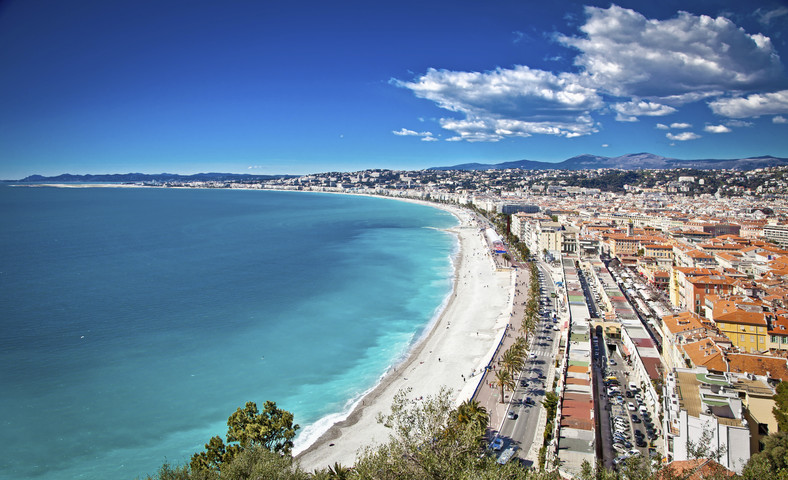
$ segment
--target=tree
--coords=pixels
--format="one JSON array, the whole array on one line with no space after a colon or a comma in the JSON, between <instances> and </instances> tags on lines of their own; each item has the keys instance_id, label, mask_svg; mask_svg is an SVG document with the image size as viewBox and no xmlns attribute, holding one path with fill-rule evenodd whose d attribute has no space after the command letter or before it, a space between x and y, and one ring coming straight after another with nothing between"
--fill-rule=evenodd
<instances>
[{"instance_id":1,"label":"tree","mask_svg":"<svg viewBox=\"0 0 788 480\"><path fill-rule=\"evenodd\" d=\"M496 371L495 376L495 384L501 388L500 403L504 403L504 388L506 388L513 391L516 386L515 381L511 374L505 369L501 369Z\"/></svg>"},{"instance_id":2,"label":"tree","mask_svg":"<svg viewBox=\"0 0 788 480\"><path fill-rule=\"evenodd\" d=\"M500 363L504 369L514 378L515 373L524 367L524 360L523 355L519 352L520 347L513 345L503 353Z\"/></svg>"},{"instance_id":3,"label":"tree","mask_svg":"<svg viewBox=\"0 0 788 480\"><path fill-rule=\"evenodd\" d=\"M443 388L439 394L426 397L422 400L412 400L408 398L410 390L401 391L396 395L389 415L381 416L377 419L392 430L389 440L383 445L366 448L357 460L351 478L359 480L409 480L434 479L439 480L548 479L541 473L530 473L516 461L503 465L497 465L494 456L483 454L484 450L478 441L477 430L471 423L467 429L452 429L451 434L446 434L447 426L457 414L452 409L452 399L449 391Z\"/></svg>"},{"instance_id":4,"label":"tree","mask_svg":"<svg viewBox=\"0 0 788 480\"><path fill-rule=\"evenodd\" d=\"M484 434L489 422L489 415L487 411L477 400L470 399L463 402L452 414L454 424L463 428L470 427L477 429L480 436Z\"/></svg>"},{"instance_id":5,"label":"tree","mask_svg":"<svg viewBox=\"0 0 788 480\"><path fill-rule=\"evenodd\" d=\"M776 387L776 393L774 399L776 404L773 408L773 413L778 423L778 431L784 432L788 432L788 382L782 381Z\"/></svg>"},{"instance_id":6,"label":"tree","mask_svg":"<svg viewBox=\"0 0 788 480\"><path fill-rule=\"evenodd\" d=\"M260 445L270 451L289 455L293 446L292 441L300 427L292 423L294 418L292 413L278 408L274 402L266 401L261 414L254 402L247 402L244 409L239 408L229 417L228 422L227 442L237 442L244 448Z\"/></svg>"},{"instance_id":7,"label":"tree","mask_svg":"<svg viewBox=\"0 0 788 480\"><path fill-rule=\"evenodd\" d=\"M262 414L254 402L247 402L243 409L239 408L228 418L227 425L226 443L218 436L213 437L205 446L205 451L196 453L191 458L190 466L193 471L223 471L223 467L228 464L242 452L249 449L260 448L282 455L289 456L293 445L292 441L300 425L293 425L293 414L287 411L279 409L274 402L266 401Z\"/></svg>"},{"instance_id":8,"label":"tree","mask_svg":"<svg viewBox=\"0 0 788 480\"><path fill-rule=\"evenodd\" d=\"M788 480L788 432L782 431L777 433L771 434L763 440L763 450L753 455L746 465L743 471L743 477L747 480L762 480L768 478L779 480Z\"/></svg>"}]
</instances>

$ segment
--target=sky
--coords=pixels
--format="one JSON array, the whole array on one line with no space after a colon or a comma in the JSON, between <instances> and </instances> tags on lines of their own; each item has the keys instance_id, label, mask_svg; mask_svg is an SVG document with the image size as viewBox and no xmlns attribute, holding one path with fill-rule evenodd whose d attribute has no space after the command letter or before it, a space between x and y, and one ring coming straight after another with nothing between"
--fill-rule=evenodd
<instances>
[{"instance_id":1,"label":"sky","mask_svg":"<svg viewBox=\"0 0 788 480\"><path fill-rule=\"evenodd\" d=\"M18 179L32 174L169 173L226 172L260 174L299 174L384 168L412 170L470 162L493 163L523 159L556 162L585 153L612 157L629 153L647 152L674 158L739 158L764 155L788 157L788 1L682 0L600 2L480 0L319 1L83 0L6 0L0 3L0 179Z\"/></svg>"}]
</instances>

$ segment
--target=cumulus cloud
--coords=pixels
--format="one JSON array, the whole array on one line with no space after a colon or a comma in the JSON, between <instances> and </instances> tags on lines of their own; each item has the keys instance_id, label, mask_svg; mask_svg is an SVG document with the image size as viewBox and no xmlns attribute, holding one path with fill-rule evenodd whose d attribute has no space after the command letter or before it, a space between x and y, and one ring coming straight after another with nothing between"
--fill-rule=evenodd
<instances>
[{"instance_id":1,"label":"cumulus cloud","mask_svg":"<svg viewBox=\"0 0 788 480\"><path fill-rule=\"evenodd\" d=\"M739 90L750 90L774 84L783 77L779 59L769 38L761 34L749 34L725 17L698 16L680 11L675 18L664 20L649 19L636 11L612 5L608 8L586 7L587 21L580 29L584 37L556 36L558 42L581 51L575 61L590 77L594 85L617 96L632 96L669 99L677 105L722 91Z\"/></svg>"},{"instance_id":2,"label":"cumulus cloud","mask_svg":"<svg viewBox=\"0 0 788 480\"><path fill-rule=\"evenodd\" d=\"M692 132L683 132L677 134L667 133L666 136L669 139L675 141L687 141L697 139L702 137Z\"/></svg>"},{"instance_id":3,"label":"cumulus cloud","mask_svg":"<svg viewBox=\"0 0 788 480\"><path fill-rule=\"evenodd\" d=\"M424 141L437 141L438 139L434 137L432 133L428 131L418 132L404 128L400 128L402 129L396 131L392 131L393 134L400 136L413 136L422 137L421 140Z\"/></svg>"},{"instance_id":4,"label":"cumulus cloud","mask_svg":"<svg viewBox=\"0 0 788 480\"><path fill-rule=\"evenodd\" d=\"M788 119L787 119L784 117L779 115L772 118L772 123L779 124L783 124L788 123Z\"/></svg>"},{"instance_id":5,"label":"cumulus cloud","mask_svg":"<svg viewBox=\"0 0 788 480\"><path fill-rule=\"evenodd\" d=\"M570 137L589 134L596 131L595 124L588 112L603 107L603 101L594 89L584 86L577 75L569 73L557 74L524 66L517 66L511 69L500 68L486 72L464 72L430 69L425 74L410 82L392 79L394 85L411 90L416 96L433 101L443 109L461 114L464 118L442 118L440 122L443 128L454 131L464 139L474 141L496 141L508 136L529 136L535 134L543 134Z\"/></svg>"},{"instance_id":6,"label":"cumulus cloud","mask_svg":"<svg viewBox=\"0 0 788 480\"><path fill-rule=\"evenodd\" d=\"M722 98L709 102L709 105L713 112L719 115L735 118L756 117L763 115L771 115L788 113L788 90L766 93L757 93L742 97Z\"/></svg>"},{"instance_id":7,"label":"cumulus cloud","mask_svg":"<svg viewBox=\"0 0 788 480\"><path fill-rule=\"evenodd\" d=\"M605 148L609 147L609 144L602 144L601 147Z\"/></svg>"},{"instance_id":8,"label":"cumulus cloud","mask_svg":"<svg viewBox=\"0 0 788 480\"><path fill-rule=\"evenodd\" d=\"M706 132L715 133L726 133L731 132L731 129L724 125L706 125L704 129Z\"/></svg>"},{"instance_id":9,"label":"cumulus cloud","mask_svg":"<svg viewBox=\"0 0 788 480\"><path fill-rule=\"evenodd\" d=\"M610 106L617 114L616 121L637 121L637 116L664 116L676 112L675 108L657 103L641 100L631 100L633 101L616 103Z\"/></svg>"},{"instance_id":10,"label":"cumulus cloud","mask_svg":"<svg viewBox=\"0 0 788 480\"><path fill-rule=\"evenodd\" d=\"M681 123L675 122L677 123L672 123L670 126L670 128L677 129L682 129L691 128L692 126L691 124L687 123Z\"/></svg>"},{"instance_id":11,"label":"cumulus cloud","mask_svg":"<svg viewBox=\"0 0 788 480\"><path fill-rule=\"evenodd\" d=\"M634 122L643 116L663 116L676 113L682 105L706 100L714 113L730 119L788 113L788 90L771 93L757 93L777 89L785 79L782 65L770 38L760 33L750 34L727 18L679 12L675 17L663 20L650 19L633 10L613 5L608 8L585 7L585 19L579 19L579 34L575 36L557 34L553 37L558 43L575 51L576 72L552 72L520 65L481 72L456 71L431 68L409 81L391 79L390 84L409 90L416 96L430 101L451 114L438 120L441 127L453 132L446 141L497 141L509 137L526 137L542 134L569 138L598 132L599 126L592 115L614 112L616 121ZM779 9L758 14L767 21L772 21L788 13ZM667 130L692 127L658 123L655 128ZM699 138L697 134L672 135L681 141ZM522 31L513 31L515 43L528 38Z\"/></svg>"}]
</instances>

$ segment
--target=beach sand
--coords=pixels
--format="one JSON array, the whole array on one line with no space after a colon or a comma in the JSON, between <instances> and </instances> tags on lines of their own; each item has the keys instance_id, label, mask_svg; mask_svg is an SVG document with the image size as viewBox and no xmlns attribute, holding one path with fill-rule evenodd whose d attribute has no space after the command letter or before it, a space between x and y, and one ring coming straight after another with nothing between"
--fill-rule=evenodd
<instances>
[{"instance_id":1,"label":"beach sand","mask_svg":"<svg viewBox=\"0 0 788 480\"><path fill-rule=\"evenodd\" d=\"M379 444L388 440L390 431L376 421L378 413L389 414L393 398L397 392L408 387L412 389L409 397L414 398L437 394L443 385L453 390L456 405L470 398L482 377L480 373L490 360L510 318L514 276L511 271L496 271L487 244L469 211L441 205L460 219L460 225L452 229L459 237L460 252L455 261L456 274L454 291L446 307L428 335L415 347L406 360L386 376L378 386L364 398L345 420L334 425L305 451L297 452L297 459L307 471L332 465L336 462L346 466L353 465L359 451L364 447Z\"/></svg>"}]
</instances>

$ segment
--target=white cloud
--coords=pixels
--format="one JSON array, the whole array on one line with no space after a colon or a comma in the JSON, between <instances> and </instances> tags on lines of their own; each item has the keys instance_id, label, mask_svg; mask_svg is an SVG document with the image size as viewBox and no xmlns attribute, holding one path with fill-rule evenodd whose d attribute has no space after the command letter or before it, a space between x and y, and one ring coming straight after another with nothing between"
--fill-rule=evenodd
<instances>
[{"instance_id":1,"label":"white cloud","mask_svg":"<svg viewBox=\"0 0 788 480\"><path fill-rule=\"evenodd\" d=\"M429 142L438 141L438 139L432 136L426 136L422 138L421 137L421 141L425 141Z\"/></svg>"},{"instance_id":2,"label":"white cloud","mask_svg":"<svg viewBox=\"0 0 788 480\"><path fill-rule=\"evenodd\" d=\"M783 124L788 123L788 119L787 119L784 117L779 115L772 118L772 123L779 124Z\"/></svg>"},{"instance_id":3,"label":"white cloud","mask_svg":"<svg viewBox=\"0 0 788 480\"><path fill-rule=\"evenodd\" d=\"M669 140L678 141L686 141L701 138L701 136L696 134L692 132L684 132L677 134L667 133L666 136Z\"/></svg>"},{"instance_id":4,"label":"white cloud","mask_svg":"<svg viewBox=\"0 0 788 480\"><path fill-rule=\"evenodd\" d=\"M788 113L788 90L766 93L756 93L743 97L721 98L708 103L713 112L719 115L735 118L756 117L763 115L772 115Z\"/></svg>"},{"instance_id":5,"label":"white cloud","mask_svg":"<svg viewBox=\"0 0 788 480\"><path fill-rule=\"evenodd\" d=\"M732 119L733 120L728 120L724 123L730 127L752 127L753 123L752 122L740 120Z\"/></svg>"},{"instance_id":6,"label":"white cloud","mask_svg":"<svg viewBox=\"0 0 788 480\"><path fill-rule=\"evenodd\" d=\"M655 128L665 130L667 130L671 128L667 125L661 123L657 123Z\"/></svg>"},{"instance_id":7,"label":"white cloud","mask_svg":"<svg viewBox=\"0 0 788 480\"><path fill-rule=\"evenodd\" d=\"M601 147L605 148L609 147L609 144L602 144Z\"/></svg>"},{"instance_id":8,"label":"white cloud","mask_svg":"<svg viewBox=\"0 0 788 480\"><path fill-rule=\"evenodd\" d=\"M782 16L788 15L788 7L782 6L771 10L766 11L762 8L758 8L754 13L758 19L758 21L764 25L769 25L773 20Z\"/></svg>"},{"instance_id":9,"label":"white cloud","mask_svg":"<svg viewBox=\"0 0 788 480\"><path fill-rule=\"evenodd\" d=\"M579 29L584 33L584 37L557 36L557 40L567 46L577 48L580 52L575 61L590 77L594 85L617 96L636 96L654 99L661 98L680 104L722 91L737 90L750 90L773 84L782 78L782 70L779 59L769 38L759 34L749 34L725 17L698 16L680 11L675 18L664 20L649 19L636 11L612 5L608 8L586 7L587 22Z\"/></svg>"},{"instance_id":10,"label":"white cloud","mask_svg":"<svg viewBox=\"0 0 788 480\"><path fill-rule=\"evenodd\" d=\"M415 136L422 137L421 141L434 141L436 140L431 132L427 131L422 132L418 132L404 128L399 129L401 130L396 131L392 131L395 135L402 136Z\"/></svg>"},{"instance_id":11,"label":"white cloud","mask_svg":"<svg viewBox=\"0 0 788 480\"><path fill-rule=\"evenodd\" d=\"M404 136L418 136L419 134L418 132L404 128L403 128L398 131L392 131L395 135Z\"/></svg>"},{"instance_id":12,"label":"white cloud","mask_svg":"<svg viewBox=\"0 0 788 480\"><path fill-rule=\"evenodd\" d=\"M724 125L706 125L704 129L706 132L715 133L726 133L731 132L731 129Z\"/></svg>"},{"instance_id":13,"label":"white cloud","mask_svg":"<svg viewBox=\"0 0 788 480\"><path fill-rule=\"evenodd\" d=\"M588 113L603 106L602 100L595 90L585 86L577 75L569 73L557 74L524 66L517 66L511 69L500 68L487 72L464 72L430 69L425 74L411 82L392 79L393 84L411 90L416 96L433 101L443 109L461 114L464 118L441 118L440 123L443 128L456 132L461 138L471 141L496 141L506 137L517 136L521 137L540 134L570 137L589 134L596 131L596 125Z\"/></svg>"},{"instance_id":14,"label":"white cloud","mask_svg":"<svg viewBox=\"0 0 788 480\"><path fill-rule=\"evenodd\" d=\"M621 102L611 105L612 109L617 112L616 121L637 121L637 116L664 116L676 112L675 108L658 103L641 100L634 100L627 102Z\"/></svg>"},{"instance_id":15,"label":"white cloud","mask_svg":"<svg viewBox=\"0 0 788 480\"><path fill-rule=\"evenodd\" d=\"M690 128L693 126L691 124L687 123L680 123L676 122L678 123L672 123L670 126L670 128L677 129L685 129Z\"/></svg>"}]
</instances>

